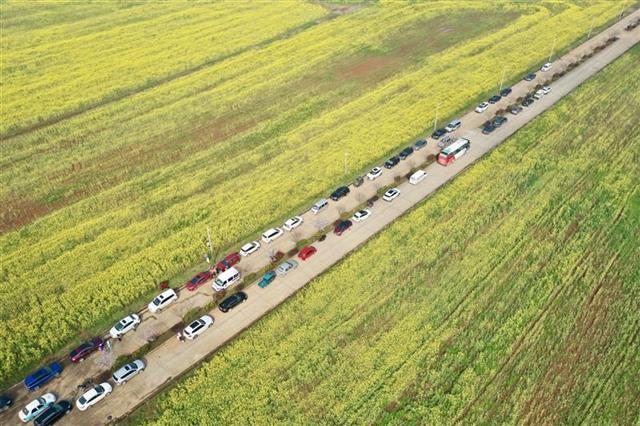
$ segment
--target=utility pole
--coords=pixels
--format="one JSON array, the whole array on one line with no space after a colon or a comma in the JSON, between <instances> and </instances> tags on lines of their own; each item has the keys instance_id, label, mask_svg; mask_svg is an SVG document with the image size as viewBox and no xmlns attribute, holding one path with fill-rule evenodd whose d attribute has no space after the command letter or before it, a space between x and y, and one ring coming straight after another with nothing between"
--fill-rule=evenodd
<instances>
[{"instance_id":1,"label":"utility pole","mask_svg":"<svg viewBox=\"0 0 640 426\"><path fill-rule=\"evenodd\" d=\"M622 3L621 9L619 14L619 18L618 18L619 20L622 19L622 18L626 4L626 0Z\"/></svg>"},{"instance_id":2,"label":"utility pole","mask_svg":"<svg viewBox=\"0 0 640 426\"><path fill-rule=\"evenodd\" d=\"M551 60L553 53L556 44L557 38L554 38L554 41L549 55L548 62L551 62Z\"/></svg>"},{"instance_id":3,"label":"utility pole","mask_svg":"<svg viewBox=\"0 0 640 426\"><path fill-rule=\"evenodd\" d=\"M595 21L595 17L592 18L592 19L590 28L588 33L587 40L591 38L591 36Z\"/></svg>"},{"instance_id":4,"label":"utility pole","mask_svg":"<svg viewBox=\"0 0 640 426\"><path fill-rule=\"evenodd\" d=\"M506 65L503 69L502 75L500 83L499 91L502 91L504 80L506 72Z\"/></svg>"},{"instance_id":5,"label":"utility pole","mask_svg":"<svg viewBox=\"0 0 640 426\"><path fill-rule=\"evenodd\" d=\"M345 175L349 174L348 173L348 171L347 160L348 152L345 151L344 156L344 163Z\"/></svg>"},{"instance_id":6,"label":"utility pole","mask_svg":"<svg viewBox=\"0 0 640 426\"><path fill-rule=\"evenodd\" d=\"M207 243L209 250L208 263L210 264L212 263L213 255L213 248L211 238L210 226L207 226Z\"/></svg>"},{"instance_id":7,"label":"utility pole","mask_svg":"<svg viewBox=\"0 0 640 426\"><path fill-rule=\"evenodd\" d=\"M437 104L436 107L436 112L434 120L434 123L433 132L435 132L437 127L438 114L439 108L439 104Z\"/></svg>"}]
</instances>

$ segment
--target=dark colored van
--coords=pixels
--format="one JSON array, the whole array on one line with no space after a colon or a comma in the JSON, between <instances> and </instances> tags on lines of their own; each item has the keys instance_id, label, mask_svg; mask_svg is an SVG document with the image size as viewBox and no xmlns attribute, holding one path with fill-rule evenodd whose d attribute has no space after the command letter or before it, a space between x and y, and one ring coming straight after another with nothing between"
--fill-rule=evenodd
<instances>
[{"instance_id":1,"label":"dark colored van","mask_svg":"<svg viewBox=\"0 0 640 426\"><path fill-rule=\"evenodd\" d=\"M54 362L48 366L40 369L31 374L25 378L23 382L25 386L29 391L33 391L39 389L40 387L59 375L63 371L63 367L58 362Z\"/></svg>"},{"instance_id":2,"label":"dark colored van","mask_svg":"<svg viewBox=\"0 0 640 426\"><path fill-rule=\"evenodd\" d=\"M65 415L70 412L72 408L72 405L69 401L63 400L59 402L50 406L37 417L34 421L34 426L47 426L55 424L59 420Z\"/></svg>"}]
</instances>

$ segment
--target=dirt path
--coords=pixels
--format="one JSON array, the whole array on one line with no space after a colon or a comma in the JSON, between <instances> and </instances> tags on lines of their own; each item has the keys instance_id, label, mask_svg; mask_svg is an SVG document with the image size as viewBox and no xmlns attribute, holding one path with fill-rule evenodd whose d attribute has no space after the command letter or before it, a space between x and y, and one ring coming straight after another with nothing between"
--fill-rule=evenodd
<instances>
[{"instance_id":1,"label":"dirt path","mask_svg":"<svg viewBox=\"0 0 640 426\"><path fill-rule=\"evenodd\" d=\"M427 178L417 185L410 185L405 181L397 187L401 190L401 196L389 204L379 199L371 209L373 213L365 222L357 223L340 238L330 233L324 241L313 244L318 248L318 253L285 277L279 277L270 285L263 289L253 285L245 289L250 299L229 313L223 314L216 309L212 313L215 319L214 326L194 341L181 343L172 338L149 353L145 358L147 370L125 386L116 388L110 396L85 412L74 410L61 424L100 425L125 416L172 381L204 360L216 350L305 285L454 177L552 105L640 41L640 26L630 32L622 30L627 23L640 18L640 11L637 11L554 62L553 70L546 74L555 73L565 68L572 58L581 57L615 33L620 39L595 55L552 84L553 91L516 116L508 115L509 121L490 135L482 135L478 127L495 113L531 91L545 73L538 72L538 79L532 82L521 81L513 87L511 95L481 114L471 112L462 117L463 126L455 133L471 140L471 151L446 168L434 163L426 168ZM162 334L180 322L185 313L194 308L204 306L211 301L213 291L208 283L195 292L180 291L180 301L159 314L153 315L143 310L141 314L143 321L138 330L128 335L120 342L114 342L113 353L94 355L82 363L67 366L62 375L39 392L28 394L19 383L8 391L15 398L15 407L0 416L0 424L19 424L17 413L27 402L45 392L54 392L60 399L75 399L78 395L77 386L88 378L96 377L105 372L118 356L132 353L146 344L150 336ZM263 244L261 249L241 262L238 267L244 275L259 270L269 263L269 254L277 250L285 252L294 247L295 242L315 234L317 230L330 224L343 212L353 209L376 193L377 189L392 183L395 176L404 175L414 166L423 162L428 155L438 153L437 147L432 139L427 146L391 170L385 169L382 176L373 182L367 181L359 188L351 188L351 193L337 203L331 202L328 208L317 216L308 211L303 214L304 224L271 244Z\"/></svg>"}]
</instances>

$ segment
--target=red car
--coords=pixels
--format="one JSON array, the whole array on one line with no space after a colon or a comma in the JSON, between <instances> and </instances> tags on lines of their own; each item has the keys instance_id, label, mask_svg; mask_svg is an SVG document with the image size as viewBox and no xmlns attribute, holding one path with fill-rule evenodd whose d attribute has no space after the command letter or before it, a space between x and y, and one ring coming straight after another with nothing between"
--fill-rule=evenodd
<instances>
[{"instance_id":1,"label":"red car","mask_svg":"<svg viewBox=\"0 0 640 426\"><path fill-rule=\"evenodd\" d=\"M307 259L313 255L317 252L317 249L313 246L304 246L306 247L302 248L298 254L298 257L303 261Z\"/></svg>"},{"instance_id":2,"label":"red car","mask_svg":"<svg viewBox=\"0 0 640 426\"><path fill-rule=\"evenodd\" d=\"M241 259L240 254L236 252L230 254L216 264L216 270L219 272L224 272L224 271L238 263Z\"/></svg>"},{"instance_id":3,"label":"red car","mask_svg":"<svg viewBox=\"0 0 640 426\"><path fill-rule=\"evenodd\" d=\"M212 273L209 271L204 271L194 276L191 280L186 283L186 288L191 291L195 290L202 285L212 278Z\"/></svg>"},{"instance_id":4,"label":"red car","mask_svg":"<svg viewBox=\"0 0 640 426\"><path fill-rule=\"evenodd\" d=\"M334 233L339 236L351 227L354 224L349 220L342 220L336 225L334 229Z\"/></svg>"},{"instance_id":5,"label":"red car","mask_svg":"<svg viewBox=\"0 0 640 426\"><path fill-rule=\"evenodd\" d=\"M76 363L83 360L92 353L101 348L104 343L100 337L96 337L84 343L83 343L75 349L70 353L69 358L71 362Z\"/></svg>"}]
</instances>

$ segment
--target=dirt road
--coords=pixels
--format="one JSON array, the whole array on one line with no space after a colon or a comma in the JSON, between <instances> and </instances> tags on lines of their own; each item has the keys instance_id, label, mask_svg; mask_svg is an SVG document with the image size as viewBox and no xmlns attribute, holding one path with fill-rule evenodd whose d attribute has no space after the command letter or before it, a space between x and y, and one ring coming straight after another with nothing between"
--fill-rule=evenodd
<instances>
[{"instance_id":1,"label":"dirt road","mask_svg":"<svg viewBox=\"0 0 640 426\"><path fill-rule=\"evenodd\" d=\"M245 289L250 299L226 315L216 310L212 314L215 319L214 325L196 340L182 343L173 338L156 348L145 357L147 370L124 386L116 387L111 395L86 412L75 410L60 423L90 425L105 424L125 416L166 384L188 370L334 264L507 138L523 126L625 52L640 40L640 26L629 33L622 28L629 22L640 18L639 10L554 62L553 69L546 74L556 73L615 33L621 38L552 84L552 92L516 116L508 114L508 122L488 136L481 134L479 126L516 99L530 92L546 73L537 72L538 78L531 82L522 81L514 86L511 95L481 114L471 112L461 117L463 124L454 135L471 139L471 151L447 168L434 163L426 168L427 178L417 185L410 185L404 180L398 187L402 194L390 204L379 199L372 208L372 217L361 223L357 223L339 238L330 232L325 241L314 243L319 252L286 276L277 278L272 284L263 289L253 285ZM45 392L54 392L60 399L76 399L79 394L77 387L88 378L94 378L107 371L118 356L131 353L145 345L150 338L162 334L180 322L185 313L196 307L204 306L211 301L213 291L208 283L195 292L181 291L179 301L160 313L153 315L146 311L142 312L143 321L137 331L114 343L112 352L93 355L82 363L68 366L61 376L40 391L29 394L18 384L8 391L15 398L15 406L0 416L0 424L19 424L17 411L32 399ZM393 183L395 177L404 175L414 166L423 162L429 154L436 154L439 150L431 138L427 147L417 152L391 170L384 169L383 175L375 181L367 181L359 188L351 188L351 194L337 202L330 202L329 208L317 215L307 212L303 214L304 224L270 244L263 244L259 251L242 260L238 267L244 275L259 270L269 263L269 255L276 250L285 252L294 247L295 242L313 235L320 229L332 223L343 212L353 209L375 194L379 188Z\"/></svg>"}]
</instances>

